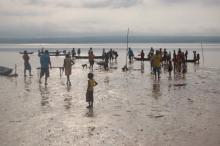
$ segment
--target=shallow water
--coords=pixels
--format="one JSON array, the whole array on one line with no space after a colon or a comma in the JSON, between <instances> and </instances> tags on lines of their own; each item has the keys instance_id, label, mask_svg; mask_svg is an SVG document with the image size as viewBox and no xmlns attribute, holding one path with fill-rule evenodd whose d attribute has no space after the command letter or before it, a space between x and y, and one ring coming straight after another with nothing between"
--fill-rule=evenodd
<instances>
[{"instance_id":1,"label":"shallow water","mask_svg":"<svg viewBox=\"0 0 220 146\"><path fill-rule=\"evenodd\" d=\"M59 69L54 69L50 70L50 76L47 86L38 83L39 74L36 68L39 66L39 58L35 55L31 55L31 63L34 76L23 78L23 62L19 53L4 51L0 52L0 64L13 67L16 62L18 78L0 77L0 138L1 146L10 146L14 145L29 146L33 146L37 145L44 146L95 145L93 146L114 145L124 145L128 146L141 145L159 146L164 145L177 146L216 146L220 145L220 75L220 69L219 58L214 56L220 56L220 51L215 48L205 51L205 62L198 65L188 63L188 71L186 75L176 75L169 78L167 71L162 71L161 80L155 80L150 73L150 67L149 62L144 62L144 73L141 69L141 62L136 62L127 65L130 69L127 73L120 70L125 63L124 50L120 48L118 61L111 64L113 68L109 71L105 71L96 64L94 68L95 79L98 83L94 92L95 101L93 110L86 109L85 95L87 84L87 74L91 71L87 68L83 69L81 65L87 63L88 65L88 60L77 60L72 70L71 81L73 86L69 87L66 86L66 79L64 75L60 76ZM61 66L63 62L63 57L51 57L53 66ZM95 54L100 55L102 50L97 50ZM140 50L135 50L136 55ZM84 50L85 55L88 50Z\"/></svg>"}]
</instances>

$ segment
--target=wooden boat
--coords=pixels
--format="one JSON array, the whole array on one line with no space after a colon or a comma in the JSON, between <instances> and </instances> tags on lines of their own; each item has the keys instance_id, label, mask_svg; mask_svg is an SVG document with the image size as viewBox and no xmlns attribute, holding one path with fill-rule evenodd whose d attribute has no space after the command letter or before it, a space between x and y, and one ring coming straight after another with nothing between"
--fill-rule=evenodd
<instances>
[{"instance_id":1,"label":"wooden boat","mask_svg":"<svg viewBox=\"0 0 220 146\"><path fill-rule=\"evenodd\" d=\"M98 65L103 66L105 65L105 61L100 61L96 62Z\"/></svg>"},{"instance_id":2,"label":"wooden boat","mask_svg":"<svg viewBox=\"0 0 220 146\"><path fill-rule=\"evenodd\" d=\"M198 59L194 60L195 59L189 59L185 61L189 63L194 63L200 61ZM139 57L135 57L133 58L137 61L141 61L141 58ZM150 61L150 59L148 58L144 58L144 61Z\"/></svg>"},{"instance_id":3,"label":"wooden boat","mask_svg":"<svg viewBox=\"0 0 220 146\"><path fill-rule=\"evenodd\" d=\"M0 67L0 75L8 76L9 75L12 73L13 69L1 66Z\"/></svg>"},{"instance_id":4,"label":"wooden boat","mask_svg":"<svg viewBox=\"0 0 220 146\"><path fill-rule=\"evenodd\" d=\"M90 57L88 56L75 56L76 59L88 59ZM95 59L103 59L103 56L95 56Z\"/></svg>"},{"instance_id":5,"label":"wooden boat","mask_svg":"<svg viewBox=\"0 0 220 146\"><path fill-rule=\"evenodd\" d=\"M195 63L199 61L198 59L189 59L187 60L186 61L186 62L191 63Z\"/></svg>"},{"instance_id":6,"label":"wooden boat","mask_svg":"<svg viewBox=\"0 0 220 146\"><path fill-rule=\"evenodd\" d=\"M135 57L133 58L137 61L141 61L141 58L139 57ZM144 58L144 61L150 61L150 58Z\"/></svg>"},{"instance_id":7,"label":"wooden boat","mask_svg":"<svg viewBox=\"0 0 220 146\"><path fill-rule=\"evenodd\" d=\"M51 52L50 51L49 56L66 56L66 54L64 53L59 53L55 52L57 53ZM38 53L38 57L39 56L43 55L43 53Z\"/></svg>"},{"instance_id":8,"label":"wooden boat","mask_svg":"<svg viewBox=\"0 0 220 146\"><path fill-rule=\"evenodd\" d=\"M27 52L27 54L33 54L35 52ZM24 54L24 52L19 52L20 54Z\"/></svg>"}]
</instances>

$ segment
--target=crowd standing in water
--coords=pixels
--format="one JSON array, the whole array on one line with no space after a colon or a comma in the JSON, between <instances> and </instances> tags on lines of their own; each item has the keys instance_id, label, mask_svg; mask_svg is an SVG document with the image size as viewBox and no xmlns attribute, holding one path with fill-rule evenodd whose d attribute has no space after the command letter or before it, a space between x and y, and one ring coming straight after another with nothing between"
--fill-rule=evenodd
<instances>
[{"instance_id":1,"label":"crowd standing in water","mask_svg":"<svg viewBox=\"0 0 220 146\"><path fill-rule=\"evenodd\" d=\"M160 79L161 70L161 66L168 70L169 74L170 77L172 73L172 72L177 73L181 73L185 74L187 71L187 66L186 62L188 61L188 53L187 49L184 53L180 48L177 53L174 49L172 57L171 55L171 51L167 52L167 50L165 49L160 48L159 50L154 51L154 50L151 46L151 48L147 56L149 58L145 58L145 54L143 49L141 52L138 56L140 56L141 64L141 66L143 66L145 60L149 60L151 65L151 73L155 75L155 79ZM63 64L63 69L67 78L67 80L66 85L71 86L70 76L72 72L72 66L74 63L74 58L76 57L76 53L79 57L81 53L80 47L76 52L74 47L71 52L67 53L63 51L66 55ZM39 83L41 83L41 80L44 75L45 77L45 85L47 85L47 80L49 76L49 68L52 68L50 59L50 55L47 49L44 52L43 48L40 52L40 66L41 64L40 71L40 76ZM88 72L88 84L86 94L86 101L89 105L88 104L87 108L92 108L93 106L94 97L93 96L94 88L98 83L92 78L94 78L94 74L90 72L89 74ZM103 61L101 65L103 65L105 70L109 70L109 63L113 62L114 60L117 61L118 55L117 51L112 50L111 48L107 53L105 49L103 49L102 53L102 57ZM31 71L30 58L28 55L27 51L24 51L24 55L22 57L24 61L24 75L26 78L26 70L28 70L29 71L29 75L32 76ZM89 67L93 72L93 68L95 61L95 56L91 47L88 52L88 60L90 65ZM129 47L127 54L127 55L129 59L129 63L132 63L134 59L134 55L133 50ZM196 54L196 51L193 51L193 60L199 62L200 57L199 54ZM59 52L57 49L56 53L59 54Z\"/></svg>"}]
</instances>

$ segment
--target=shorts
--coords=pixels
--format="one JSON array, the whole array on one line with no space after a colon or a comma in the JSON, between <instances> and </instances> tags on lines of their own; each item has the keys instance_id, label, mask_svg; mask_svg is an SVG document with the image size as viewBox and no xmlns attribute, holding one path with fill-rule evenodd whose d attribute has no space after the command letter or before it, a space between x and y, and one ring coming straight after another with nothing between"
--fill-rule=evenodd
<instances>
[{"instance_id":1,"label":"shorts","mask_svg":"<svg viewBox=\"0 0 220 146\"><path fill-rule=\"evenodd\" d=\"M86 102L93 102L93 91L87 91L86 94Z\"/></svg>"},{"instance_id":2,"label":"shorts","mask_svg":"<svg viewBox=\"0 0 220 146\"><path fill-rule=\"evenodd\" d=\"M24 63L24 69L27 70L31 70L31 66L30 63Z\"/></svg>"},{"instance_id":3,"label":"shorts","mask_svg":"<svg viewBox=\"0 0 220 146\"><path fill-rule=\"evenodd\" d=\"M41 77L45 75L47 77L49 77L49 68L41 68L41 72L40 75Z\"/></svg>"},{"instance_id":4,"label":"shorts","mask_svg":"<svg viewBox=\"0 0 220 146\"><path fill-rule=\"evenodd\" d=\"M94 61L92 60L89 61L90 65L94 65Z\"/></svg>"}]
</instances>

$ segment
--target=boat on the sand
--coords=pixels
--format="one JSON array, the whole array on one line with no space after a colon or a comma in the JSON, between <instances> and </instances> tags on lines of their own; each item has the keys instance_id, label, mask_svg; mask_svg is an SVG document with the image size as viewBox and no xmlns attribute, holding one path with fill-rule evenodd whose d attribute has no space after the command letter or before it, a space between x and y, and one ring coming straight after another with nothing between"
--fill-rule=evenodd
<instances>
[{"instance_id":1,"label":"boat on the sand","mask_svg":"<svg viewBox=\"0 0 220 146\"><path fill-rule=\"evenodd\" d=\"M27 52L27 54L33 54L35 52ZM24 54L24 52L19 52L20 54Z\"/></svg>"},{"instance_id":2,"label":"boat on the sand","mask_svg":"<svg viewBox=\"0 0 220 146\"><path fill-rule=\"evenodd\" d=\"M13 69L6 67L0 66L0 75L8 76L9 75L12 73Z\"/></svg>"},{"instance_id":3,"label":"boat on the sand","mask_svg":"<svg viewBox=\"0 0 220 146\"><path fill-rule=\"evenodd\" d=\"M135 57L133 58L137 61L141 61L141 58L139 57ZM150 61L150 58L144 58L144 61Z\"/></svg>"},{"instance_id":4,"label":"boat on the sand","mask_svg":"<svg viewBox=\"0 0 220 146\"><path fill-rule=\"evenodd\" d=\"M194 63L198 62L198 59L189 59L187 60L185 61L189 63ZM139 57L135 57L133 58L137 61L141 61L141 58ZM150 61L150 58L144 58L144 61Z\"/></svg>"},{"instance_id":5,"label":"boat on the sand","mask_svg":"<svg viewBox=\"0 0 220 146\"><path fill-rule=\"evenodd\" d=\"M88 59L90 57L88 56L75 56L76 59ZM95 59L103 59L103 56L95 56Z\"/></svg>"}]
</instances>

